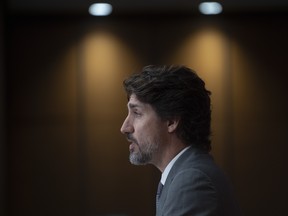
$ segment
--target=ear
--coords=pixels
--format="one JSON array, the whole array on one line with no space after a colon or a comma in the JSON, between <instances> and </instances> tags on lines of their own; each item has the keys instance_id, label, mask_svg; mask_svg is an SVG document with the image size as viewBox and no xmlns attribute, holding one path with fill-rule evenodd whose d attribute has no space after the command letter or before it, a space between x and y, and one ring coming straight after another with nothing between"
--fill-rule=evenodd
<instances>
[{"instance_id":1,"label":"ear","mask_svg":"<svg viewBox=\"0 0 288 216\"><path fill-rule=\"evenodd\" d=\"M169 134L170 133L175 132L178 126L179 122L179 118L173 118L175 119L171 119L167 121L167 126Z\"/></svg>"}]
</instances>

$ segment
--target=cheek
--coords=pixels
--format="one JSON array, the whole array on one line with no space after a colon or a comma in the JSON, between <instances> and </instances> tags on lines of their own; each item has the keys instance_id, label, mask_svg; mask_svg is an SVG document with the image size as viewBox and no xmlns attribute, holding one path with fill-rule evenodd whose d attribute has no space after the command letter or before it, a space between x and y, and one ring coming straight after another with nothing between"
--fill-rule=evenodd
<instances>
[{"instance_id":1,"label":"cheek","mask_svg":"<svg viewBox=\"0 0 288 216\"><path fill-rule=\"evenodd\" d=\"M140 145L142 144L142 145L146 143L152 143L159 142L159 139L161 139L165 137L165 127L166 127L165 123L158 121L152 121L146 120L148 121L139 122L139 124L135 124L134 127L135 130L133 135L136 138Z\"/></svg>"},{"instance_id":2,"label":"cheek","mask_svg":"<svg viewBox=\"0 0 288 216\"><path fill-rule=\"evenodd\" d=\"M149 126L144 126L142 127L138 127L135 131L133 136L135 137L139 145L145 145L147 143L151 142L152 138L154 135L153 136L153 131L150 130Z\"/></svg>"},{"instance_id":3,"label":"cheek","mask_svg":"<svg viewBox=\"0 0 288 216\"><path fill-rule=\"evenodd\" d=\"M158 133L157 129L149 126L146 127L146 128L141 131L140 130L138 134L138 139L139 145L148 145L158 143L160 138L161 134Z\"/></svg>"}]
</instances>

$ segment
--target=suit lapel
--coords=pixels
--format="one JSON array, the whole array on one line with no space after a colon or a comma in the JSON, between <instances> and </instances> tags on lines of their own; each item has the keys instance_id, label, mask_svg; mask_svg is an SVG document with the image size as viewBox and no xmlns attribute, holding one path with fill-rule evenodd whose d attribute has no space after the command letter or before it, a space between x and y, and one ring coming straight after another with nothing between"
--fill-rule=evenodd
<instances>
[{"instance_id":1,"label":"suit lapel","mask_svg":"<svg viewBox=\"0 0 288 216\"><path fill-rule=\"evenodd\" d=\"M185 151L177 160L171 169L167 177L164 187L163 187L161 196L159 200L159 205L158 212L161 213L156 215L162 215L162 213L163 207L167 197L168 192L170 185L178 171L179 171L178 168L187 158L188 157L190 156L193 151L193 147L191 147Z\"/></svg>"},{"instance_id":2,"label":"suit lapel","mask_svg":"<svg viewBox=\"0 0 288 216\"><path fill-rule=\"evenodd\" d=\"M194 147L192 146L184 152L177 160L174 164L169 173L166 180L164 187L163 187L161 196L159 200L159 206L157 215L162 215L163 208L168 194L169 188L174 178L180 170L180 168L182 165L187 159L191 160L195 159L197 154L201 153L202 151L196 148L192 148Z\"/></svg>"}]
</instances>

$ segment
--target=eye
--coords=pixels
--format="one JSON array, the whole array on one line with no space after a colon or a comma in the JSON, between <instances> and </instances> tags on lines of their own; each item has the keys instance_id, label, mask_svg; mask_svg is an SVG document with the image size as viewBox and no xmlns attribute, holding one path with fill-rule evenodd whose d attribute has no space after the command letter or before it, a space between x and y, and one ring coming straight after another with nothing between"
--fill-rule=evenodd
<instances>
[{"instance_id":1,"label":"eye","mask_svg":"<svg viewBox=\"0 0 288 216\"><path fill-rule=\"evenodd\" d=\"M134 112L133 110L133 114L138 117L142 116L141 115L141 113L139 111L135 110Z\"/></svg>"}]
</instances>

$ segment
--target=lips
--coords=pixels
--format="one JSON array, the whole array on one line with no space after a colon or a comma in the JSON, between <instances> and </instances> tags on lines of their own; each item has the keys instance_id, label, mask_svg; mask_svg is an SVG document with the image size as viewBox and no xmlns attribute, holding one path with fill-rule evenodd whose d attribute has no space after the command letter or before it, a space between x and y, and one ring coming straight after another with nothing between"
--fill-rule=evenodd
<instances>
[{"instance_id":1,"label":"lips","mask_svg":"<svg viewBox=\"0 0 288 216\"><path fill-rule=\"evenodd\" d=\"M134 149L133 144L133 143L129 145L129 151L132 152L133 152Z\"/></svg>"},{"instance_id":2,"label":"lips","mask_svg":"<svg viewBox=\"0 0 288 216\"><path fill-rule=\"evenodd\" d=\"M135 148L135 144L136 145L138 144L133 140L128 140L130 144L129 146L129 150L131 153L134 152Z\"/></svg>"},{"instance_id":3,"label":"lips","mask_svg":"<svg viewBox=\"0 0 288 216\"><path fill-rule=\"evenodd\" d=\"M131 134L127 134L127 141L132 144L134 143L137 144L137 143L136 139L133 138Z\"/></svg>"},{"instance_id":4,"label":"lips","mask_svg":"<svg viewBox=\"0 0 288 216\"><path fill-rule=\"evenodd\" d=\"M138 144L135 138L134 137L133 138L131 134L127 134L127 138L126 136L128 142L130 143L129 148L130 153L134 152L135 150L135 145L139 145Z\"/></svg>"}]
</instances>

